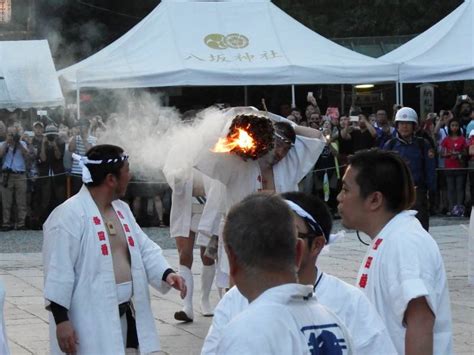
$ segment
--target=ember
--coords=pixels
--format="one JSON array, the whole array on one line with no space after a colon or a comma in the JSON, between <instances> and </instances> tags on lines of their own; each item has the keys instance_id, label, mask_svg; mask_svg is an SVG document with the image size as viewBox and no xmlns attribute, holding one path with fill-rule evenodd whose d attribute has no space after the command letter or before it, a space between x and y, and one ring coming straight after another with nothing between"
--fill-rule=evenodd
<instances>
[{"instance_id":1,"label":"ember","mask_svg":"<svg viewBox=\"0 0 474 355\"><path fill-rule=\"evenodd\" d=\"M231 152L237 154L246 160L250 158L255 160L268 153L273 147L273 135L274 131L272 122L268 118L252 115L239 115L234 118L230 127L228 135L224 138L220 138L212 150L214 152L222 153Z\"/></svg>"}]
</instances>

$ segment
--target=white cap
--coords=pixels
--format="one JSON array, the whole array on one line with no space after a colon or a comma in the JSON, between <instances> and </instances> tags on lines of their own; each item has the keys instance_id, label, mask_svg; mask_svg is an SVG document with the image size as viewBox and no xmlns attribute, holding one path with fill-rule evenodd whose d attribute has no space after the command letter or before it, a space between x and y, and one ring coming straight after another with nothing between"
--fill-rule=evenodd
<instances>
[{"instance_id":1,"label":"white cap","mask_svg":"<svg viewBox=\"0 0 474 355\"><path fill-rule=\"evenodd\" d=\"M409 107L403 107L397 111L395 118L395 122L411 122L417 124L418 124L418 117L416 111Z\"/></svg>"}]
</instances>

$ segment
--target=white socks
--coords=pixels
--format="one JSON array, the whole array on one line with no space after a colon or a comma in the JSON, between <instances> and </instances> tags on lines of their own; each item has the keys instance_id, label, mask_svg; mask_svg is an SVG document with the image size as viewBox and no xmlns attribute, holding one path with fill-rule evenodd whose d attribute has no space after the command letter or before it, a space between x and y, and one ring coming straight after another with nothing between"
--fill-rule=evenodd
<instances>
[{"instance_id":1,"label":"white socks","mask_svg":"<svg viewBox=\"0 0 474 355\"><path fill-rule=\"evenodd\" d=\"M193 319L194 315L193 314L193 301L192 303L193 293L194 283L193 276L191 270L187 267L183 265L179 265L179 273L183 278L185 281L187 289L187 292L185 297L183 300L183 310L190 319Z\"/></svg>"},{"instance_id":2,"label":"white socks","mask_svg":"<svg viewBox=\"0 0 474 355\"><path fill-rule=\"evenodd\" d=\"M210 304L209 297L216 270L215 264L208 266L204 264L202 268L201 281L201 311L204 316L213 316L213 310Z\"/></svg>"}]
</instances>

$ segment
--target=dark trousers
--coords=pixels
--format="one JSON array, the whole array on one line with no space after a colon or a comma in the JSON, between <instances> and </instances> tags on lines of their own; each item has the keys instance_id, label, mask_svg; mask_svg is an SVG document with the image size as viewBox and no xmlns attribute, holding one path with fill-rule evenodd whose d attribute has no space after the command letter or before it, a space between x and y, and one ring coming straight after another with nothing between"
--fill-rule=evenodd
<instances>
[{"instance_id":1,"label":"dark trousers","mask_svg":"<svg viewBox=\"0 0 474 355\"><path fill-rule=\"evenodd\" d=\"M429 206L428 193L426 189L416 188L416 200L413 209L418 212L416 216L425 230L428 231L429 229Z\"/></svg>"}]
</instances>

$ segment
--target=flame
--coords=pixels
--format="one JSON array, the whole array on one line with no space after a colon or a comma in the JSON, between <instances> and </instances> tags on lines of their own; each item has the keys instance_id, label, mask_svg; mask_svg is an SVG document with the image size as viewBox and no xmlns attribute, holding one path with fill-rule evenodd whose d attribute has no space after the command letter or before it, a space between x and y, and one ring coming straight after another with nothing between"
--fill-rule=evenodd
<instances>
[{"instance_id":1,"label":"flame","mask_svg":"<svg viewBox=\"0 0 474 355\"><path fill-rule=\"evenodd\" d=\"M257 145L256 145L255 141L248 133L245 129L237 128L237 131L232 134L228 137L220 138L212 150L213 152L222 153L229 152L235 149L239 149L245 153L249 152L255 149Z\"/></svg>"}]
</instances>

